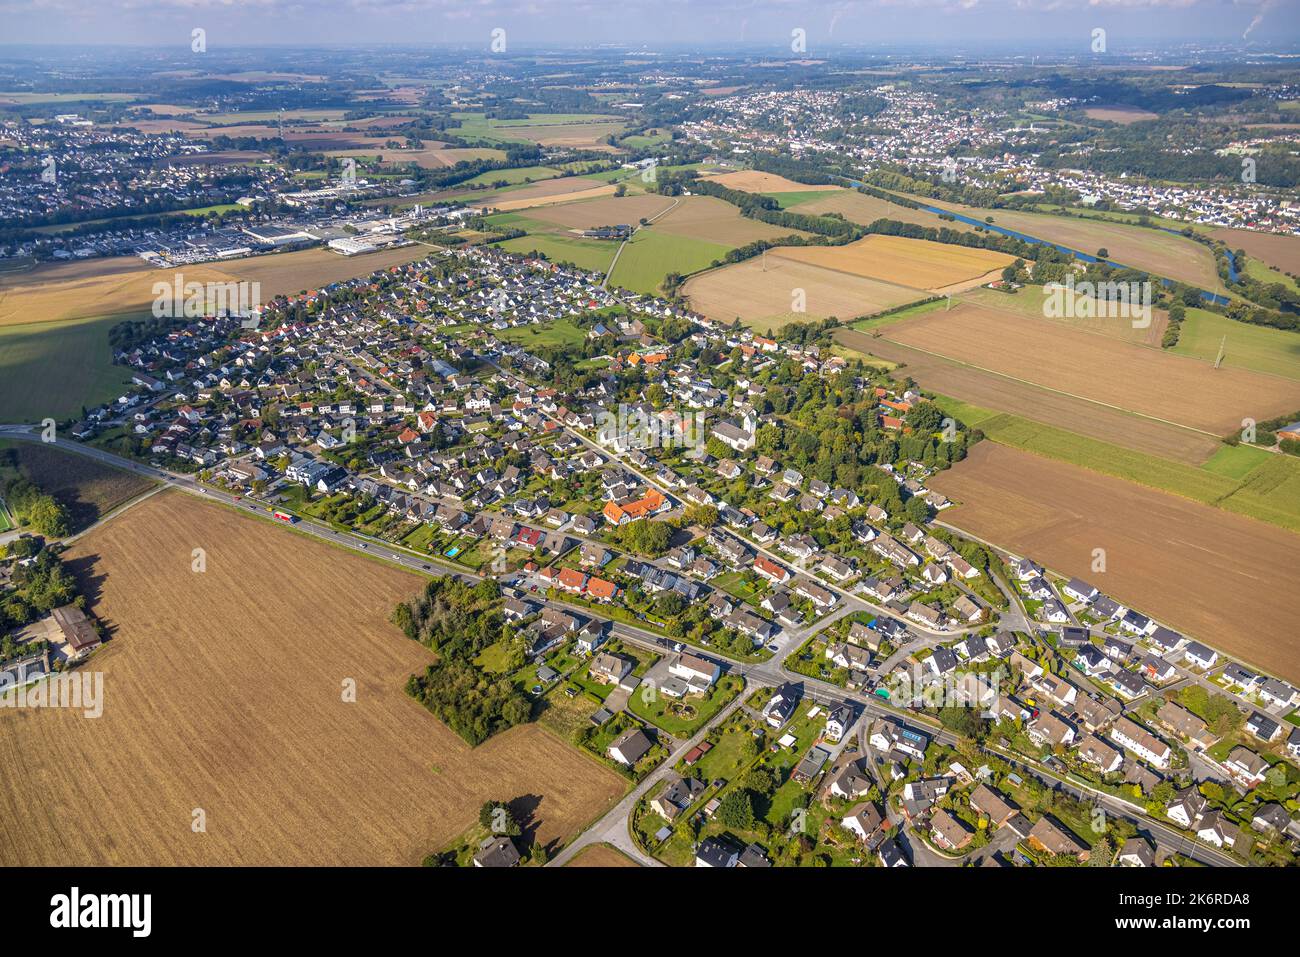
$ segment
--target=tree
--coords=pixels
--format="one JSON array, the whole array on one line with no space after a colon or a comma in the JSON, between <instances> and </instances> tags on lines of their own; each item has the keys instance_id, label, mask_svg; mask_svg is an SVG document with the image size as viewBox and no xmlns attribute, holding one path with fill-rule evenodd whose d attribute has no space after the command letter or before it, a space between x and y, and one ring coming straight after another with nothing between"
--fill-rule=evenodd
<instances>
[{"instance_id":1,"label":"tree","mask_svg":"<svg viewBox=\"0 0 1300 957\"><path fill-rule=\"evenodd\" d=\"M1096 257L1099 259L1109 259L1109 254L1107 247L1102 247L1097 250Z\"/></svg>"},{"instance_id":2,"label":"tree","mask_svg":"<svg viewBox=\"0 0 1300 957\"><path fill-rule=\"evenodd\" d=\"M905 511L909 519L915 524L920 525L929 519L929 507L925 500L919 496L913 496L906 501Z\"/></svg>"},{"instance_id":3,"label":"tree","mask_svg":"<svg viewBox=\"0 0 1300 957\"><path fill-rule=\"evenodd\" d=\"M741 789L735 789L725 796L718 808L717 815L721 823L730 828L741 830L748 830L753 827L754 817L752 802L748 791Z\"/></svg>"},{"instance_id":4,"label":"tree","mask_svg":"<svg viewBox=\"0 0 1300 957\"><path fill-rule=\"evenodd\" d=\"M697 525L708 528L717 524L719 515L716 507L708 505L689 505L684 509L683 516L686 525Z\"/></svg>"},{"instance_id":5,"label":"tree","mask_svg":"<svg viewBox=\"0 0 1300 957\"><path fill-rule=\"evenodd\" d=\"M769 769L762 767L754 767L748 771L742 780L743 787L759 795L769 795L775 790L776 784L775 778Z\"/></svg>"},{"instance_id":6,"label":"tree","mask_svg":"<svg viewBox=\"0 0 1300 957\"><path fill-rule=\"evenodd\" d=\"M479 821L480 825L495 834L502 834L513 837L519 836L522 832L521 828L508 804L500 801L488 801L481 806L479 814Z\"/></svg>"},{"instance_id":7,"label":"tree","mask_svg":"<svg viewBox=\"0 0 1300 957\"><path fill-rule=\"evenodd\" d=\"M680 615L687 608L685 599L675 591L665 591L656 597L654 604L656 612L665 617L672 617Z\"/></svg>"}]
</instances>

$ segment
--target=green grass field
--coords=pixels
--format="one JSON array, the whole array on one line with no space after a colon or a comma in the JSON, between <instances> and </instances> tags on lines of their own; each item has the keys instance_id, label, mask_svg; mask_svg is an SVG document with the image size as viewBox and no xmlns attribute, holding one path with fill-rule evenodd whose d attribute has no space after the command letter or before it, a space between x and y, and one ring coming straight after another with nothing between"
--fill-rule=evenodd
<instances>
[{"instance_id":1,"label":"green grass field","mask_svg":"<svg viewBox=\"0 0 1300 957\"><path fill-rule=\"evenodd\" d=\"M1295 282L1283 272L1272 267L1257 258L1248 255L1245 259L1244 273L1249 277L1265 283L1279 283L1288 288L1293 288Z\"/></svg>"},{"instance_id":2,"label":"green grass field","mask_svg":"<svg viewBox=\"0 0 1300 957\"><path fill-rule=\"evenodd\" d=\"M934 301L922 303L904 308L886 315L866 318L852 323L851 328L860 331L873 331L913 317L937 310L946 308L948 304L946 298Z\"/></svg>"},{"instance_id":3,"label":"green grass field","mask_svg":"<svg viewBox=\"0 0 1300 957\"><path fill-rule=\"evenodd\" d=\"M608 269L617 248L617 243L599 240L590 240L547 233L536 233L500 242L496 246L509 252L526 254L536 251L555 262L571 263L579 268L603 273Z\"/></svg>"},{"instance_id":4,"label":"green grass field","mask_svg":"<svg viewBox=\"0 0 1300 957\"><path fill-rule=\"evenodd\" d=\"M1206 310L1188 309L1181 330L1180 339L1173 352L1213 362L1218 355L1221 343L1224 344L1224 364L1300 380L1300 333L1235 321Z\"/></svg>"},{"instance_id":5,"label":"green grass field","mask_svg":"<svg viewBox=\"0 0 1300 957\"><path fill-rule=\"evenodd\" d=\"M1233 446L1224 445L1209 460L1202 464L1202 469L1237 480L1242 480L1254 469L1272 460L1273 456L1264 450L1243 445Z\"/></svg>"},{"instance_id":6,"label":"green grass field","mask_svg":"<svg viewBox=\"0 0 1300 957\"><path fill-rule=\"evenodd\" d=\"M562 319L557 321L510 328L496 333L498 338L519 344L525 348L536 346L576 347L586 340L586 332L567 319Z\"/></svg>"},{"instance_id":7,"label":"green grass field","mask_svg":"<svg viewBox=\"0 0 1300 957\"><path fill-rule=\"evenodd\" d=\"M990 440L1231 511L1300 532L1300 459L1247 447L1224 447L1200 467L1179 463L1115 445L1011 414L989 410L940 395L935 399L946 412L967 425L981 430Z\"/></svg>"},{"instance_id":8,"label":"green grass field","mask_svg":"<svg viewBox=\"0 0 1300 957\"><path fill-rule=\"evenodd\" d=\"M817 200L825 198L825 191L808 190L806 191L764 193L763 195L776 200L782 209L794 207Z\"/></svg>"},{"instance_id":9,"label":"green grass field","mask_svg":"<svg viewBox=\"0 0 1300 957\"><path fill-rule=\"evenodd\" d=\"M137 93L112 92L96 93L72 93L28 92L0 92L0 107L8 104L19 105L50 104L74 104L80 102L123 102L143 99L142 95Z\"/></svg>"},{"instance_id":10,"label":"green grass field","mask_svg":"<svg viewBox=\"0 0 1300 957\"><path fill-rule=\"evenodd\" d=\"M642 134L635 134L624 137L619 141L620 145L630 149L644 149L671 141L672 137L671 132L659 129L655 129Z\"/></svg>"},{"instance_id":11,"label":"green grass field","mask_svg":"<svg viewBox=\"0 0 1300 957\"><path fill-rule=\"evenodd\" d=\"M731 248L721 244L655 232L652 228L637 231L626 245L610 278L612 284L640 293L655 293L666 276L672 271L685 275L707 267L715 260L721 260Z\"/></svg>"},{"instance_id":12,"label":"green grass field","mask_svg":"<svg viewBox=\"0 0 1300 957\"><path fill-rule=\"evenodd\" d=\"M1248 473L1237 490L1219 505L1234 511L1300 531L1300 460L1288 455L1276 454L1269 456L1269 460Z\"/></svg>"},{"instance_id":13,"label":"green grass field","mask_svg":"<svg viewBox=\"0 0 1300 957\"><path fill-rule=\"evenodd\" d=\"M532 181L540 181L554 178L560 175L560 171L549 167L524 167L490 171L480 174L457 185L462 186L471 186L504 182L510 185L516 185Z\"/></svg>"},{"instance_id":14,"label":"green grass field","mask_svg":"<svg viewBox=\"0 0 1300 957\"><path fill-rule=\"evenodd\" d=\"M469 140L477 139L496 142L535 142L534 136L545 136L548 127L562 127L576 125L591 126L593 137L610 132L617 132L624 127L623 119L617 116L590 114L531 114L525 119L488 119L484 113L458 112L451 115L461 121L461 125L451 131Z\"/></svg>"},{"instance_id":15,"label":"green grass field","mask_svg":"<svg viewBox=\"0 0 1300 957\"><path fill-rule=\"evenodd\" d=\"M82 408L95 406L121 395L130 379L126 369L113 365L107 334L112 326L133 315L117 315L75 320L0 327L0 423L37 422L47 417L59 420L79 416Z\"/></svg>"}]
</instances>

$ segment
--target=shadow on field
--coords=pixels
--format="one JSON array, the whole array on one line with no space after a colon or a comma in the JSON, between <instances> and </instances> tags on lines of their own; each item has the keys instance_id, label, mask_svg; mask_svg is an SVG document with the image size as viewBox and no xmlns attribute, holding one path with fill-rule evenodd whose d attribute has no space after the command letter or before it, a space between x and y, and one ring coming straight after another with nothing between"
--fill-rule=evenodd
<instances>
[{"instance_id":1,"label":"shadow on field","mask_svg":"<svg viewBox=\"0 0 1300 957\"><path fill-rule=\"evenodd\" d=\"M522 849L532 847L536 839L536 832L540 823L537 815L537 811L543 800L542 796L534 794L529 794L517 797L508 802L512 816L521 828L520 844ZM553 853L557 850L558 842L552 841L550 845L545 846L548 853Z\"/></svg>"}]
</instances>

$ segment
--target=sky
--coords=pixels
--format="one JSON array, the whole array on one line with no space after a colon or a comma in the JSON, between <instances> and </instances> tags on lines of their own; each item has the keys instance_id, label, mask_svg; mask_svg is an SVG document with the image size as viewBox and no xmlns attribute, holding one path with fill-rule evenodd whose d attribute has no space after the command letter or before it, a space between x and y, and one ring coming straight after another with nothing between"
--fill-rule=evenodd
<instances>
[{"instance_id":1,"label":"sky","mask_svg":"<svg viewBox=\"0 0 1300 957\"><path fill-rule=\"evenodd\" d=\"M93 43L188 47L193 29L205 30L209 51L265 44L456 44L488 48L494 30L503 30L507 48L594 46L722 48L744 46L789 50L795 30L803 30L808 56L847 45L867 47L996 47L1029 53L1089 52L1095 28L1105 30L1109 49L1119 51L1165 43L1249 44L1278 51L1300 53L1300 0L431 0L0 0L0 43L84 44Z\"/></svg>"}]
</instances>

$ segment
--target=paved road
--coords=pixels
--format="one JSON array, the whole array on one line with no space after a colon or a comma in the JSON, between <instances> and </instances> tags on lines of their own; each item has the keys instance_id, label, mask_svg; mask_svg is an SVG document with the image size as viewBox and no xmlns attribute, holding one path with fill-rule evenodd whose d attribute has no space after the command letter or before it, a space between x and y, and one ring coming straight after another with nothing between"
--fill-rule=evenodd
<instances>
[{"instance_id":1,"label":"paved road","mask_svg":"<svg viewBox=\"0 0 1300 957\"><path fill-rule=\"evenodd\" d=\"M163 483L163 488L171 488L233 507L271 523L277 523L270 511L273 507L218 489L204 486L192 475L174 472L133 461L96 447L61 438L53 445L60 451L81 455L121 469L149 477ZM302 518L292 526L297 531L343 547L381 558L416 571L450 571L472 579L479 577L468 570L432 556L422 555L356 532L342 531L308 518ZM0 425L0 438L36 442L42 441L35 427L22 425Z\"/></svg>"}]
</instances>

